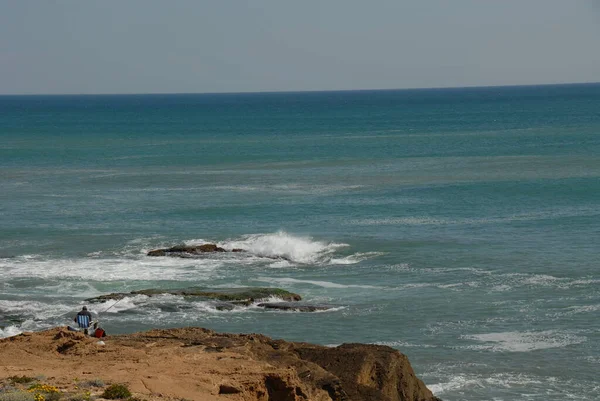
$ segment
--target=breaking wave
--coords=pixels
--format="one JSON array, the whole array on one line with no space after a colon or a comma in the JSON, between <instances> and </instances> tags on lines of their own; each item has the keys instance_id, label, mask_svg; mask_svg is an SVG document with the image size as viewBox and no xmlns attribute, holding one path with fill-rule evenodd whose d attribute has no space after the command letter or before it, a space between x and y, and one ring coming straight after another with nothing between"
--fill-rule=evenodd
<instances>
[{"instance_id":1,"label":"breaking wave","mask_svg":"<svg viewBox=\"0 0 600 401\"><path fill-rule=\"evenodd\" d=\"M219 242L218 245L229 250L237 248L243 249L256 256L276 259L280 258L294 263L309 264L323 264L328 263L332 260L332 256L337 250L348 246L348 244L318 241L308 237L294 236L283 231L279 231L275 233L263 234L252 234L236 239ZM190 241L190 245L198 241Z\"/></svg>"}]
</instances>

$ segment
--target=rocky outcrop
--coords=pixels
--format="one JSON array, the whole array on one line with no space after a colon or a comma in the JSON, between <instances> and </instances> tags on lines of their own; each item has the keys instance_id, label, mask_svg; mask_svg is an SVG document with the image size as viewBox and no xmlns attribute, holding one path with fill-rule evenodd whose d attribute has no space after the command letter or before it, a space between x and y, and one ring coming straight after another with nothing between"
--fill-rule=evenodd
<instances>
[{"instance_id":1,"label":"rocky outcrop","mask_svg":"<svg viewBox=\"0 0 600 401\"><path fill-rule=\"evenodd\" d=\"M334 348L327 348L311 345L295 345L292 350L303 360L313 362L334 375L340 380L343 390L350 400L392 401L423 400L437 400L421 380L417 378L406 356L389 347L376 345L356 344L345 344Z\"/></svg>"},{"instance_id":2,"label":"rocky outcrop","mask_svg":"<svg viewBox=\"0 0 600 401\"><path fill-rule=\"evenodd\" d=\"M257 307L261 307L267 309L280 310L285 311L308 312L325 311L333 308L336 306L328 305L324 305L310 304L294 302L264 302L256 305Z\"/></svg>"},{"instance_id":3,"label":"rocky outcrop","mask_svg":"<svg viewBox=\"0 0 600 401\"><path fill-rule=\"evenodd\" d=\"M277 288L267 288L261 287L255 288L251 287L245 288L224 288L210 289L194 287L183 289L147 289L129 292L130 293L114 293L86 299L87 302L105 302L109 300L119 300L128 297L139 295L145 295L149 297L166 294L176 295L201 299L228 302L234 305L248 305L256 301L265 300L269 298L274 297L287 301L300 301L302 296Z\"/></svg>"},{"instance_id":4,"label":"rocky outcrop","mask_svg":"<svg viewBox=\"0 0 600 401\"><path fill-rule=\"evenodd\" d=\"M203 329L188 328L184 329L158 330L128 336L128 340L150 342L154 339L171 337L187 346L198 347L206 352L224 353L233 350L257 361L265 362L277 368L292 370L292 374L286 377L276 374L265 374L264 386L269 396L266 400L296 401L317 399L339 401L439 401L415 374L407 357L395 349L385 346L362 344L345 344L333 348L304 343L287 342L283 340L274 340L264 335L252 334L248 335L222 334ZM235 385L228 384L221 389L226 392L248 393L254 386Z\"/></svg>"},{"instance_id":5,"label":"rocky outcrop","mask_svg":"<svg viewBox=\"0 0 600 401\"><path fill-rule=\"evenodd\" d=\"M77 384L76 378L92 378L109 383L114 382L127 384L136 397L152 401L174 401L183 399L213 401L229 400L252 401L439 401L416 376L406 356L390 347L360 344L345 344L332 348L317 345L274 340L261 334L224 334L201 328L185 328L158 330L132 334L105 337L102 341L60 327L43 332L25 334L0 340L0 370L7 377L31 371L49 377L64 387Z\"/></svg>"},{"instance_id":6,"label":"rocky outcrop","mask_svg":"<svg viewBox=\"0 0 600 401\"><path fill-rule=\"evenodd\" d=\"M227 252L227 250L214 244L204 244L202 245L179 245L168 248L158 249L152 250L147 253L147 256L176 256L183 257L199 255L206 253L223 252ZM230 252L243 252L243 249L234 249Z\"/></svg>"}]
</instances>

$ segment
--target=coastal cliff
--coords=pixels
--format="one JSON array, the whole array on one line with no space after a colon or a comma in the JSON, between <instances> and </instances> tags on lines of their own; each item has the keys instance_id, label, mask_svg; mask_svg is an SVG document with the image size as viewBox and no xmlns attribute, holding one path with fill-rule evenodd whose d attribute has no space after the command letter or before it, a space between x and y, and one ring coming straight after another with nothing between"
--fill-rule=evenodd
<instances>
[{"instance_id":1,"label":"coastal cliff","mask_svg":"<svg viewBox=\"0 0 600 401\"><path fill-rule=\"evenodd\" d=\"M146 400L175 400L300 401L306 400L327 401L439 401L416 376L406 356L391 347L362 344L346 344L336 347L330 347L272 339L261 334L224 334L201 328L186 328L155 330L127 335L110 336L99 340L61 327L41 332L29 333L0 340L0 378L44 375L49 383L64 391L71 391L84 379L126 384L138 398Z\"/></svg>"}]
</instances>

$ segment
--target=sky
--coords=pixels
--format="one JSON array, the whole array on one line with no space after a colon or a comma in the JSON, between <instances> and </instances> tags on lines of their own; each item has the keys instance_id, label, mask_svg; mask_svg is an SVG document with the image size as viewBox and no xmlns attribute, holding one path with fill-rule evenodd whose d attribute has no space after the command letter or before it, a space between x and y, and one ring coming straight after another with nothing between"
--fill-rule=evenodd
<instances>
[{"instance_id":1,"label":"sky","mask_svg":"<svg viewBox=\"0 0 600 401\"><path fill-rule=\"evenodd\" d=\"M42 0L0 0L0 94L183 93L380 89L513 85L588 82L600 82L600 0L318 0L289 1L277 0L174 0L80 1Z\"/></svg>"}]
</instances>

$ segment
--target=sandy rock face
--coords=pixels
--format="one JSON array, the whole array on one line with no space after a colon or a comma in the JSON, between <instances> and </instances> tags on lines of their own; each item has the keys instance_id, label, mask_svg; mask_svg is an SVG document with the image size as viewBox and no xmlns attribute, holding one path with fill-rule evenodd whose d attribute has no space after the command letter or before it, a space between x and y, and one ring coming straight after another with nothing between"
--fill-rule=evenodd
<instances>
[{"instance_id":1,"label":"sandy rock face","mask_svg":"<svg viewBox=\"0 0 600 401\"><path fill-rule=\"evenodd\" d=\"M49 376L60 386L72 385L74 378L99 378L107 382L126 383L134 393L147 400L186 400L289 401L439 401L415 375L406 356L389 347L359 344L346 344L333 348L309 344L274 340L261 334L222 334L199 328L172 329L106 337L101 345L95 339L60 328L0 340L0 377L26 373Z\"/></svg>"}]
</instances>

